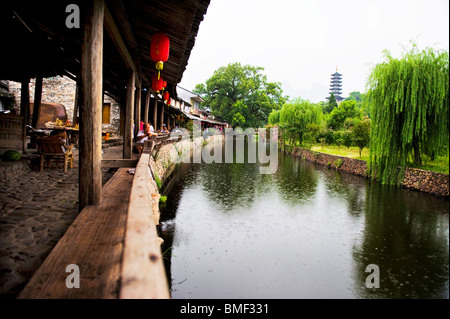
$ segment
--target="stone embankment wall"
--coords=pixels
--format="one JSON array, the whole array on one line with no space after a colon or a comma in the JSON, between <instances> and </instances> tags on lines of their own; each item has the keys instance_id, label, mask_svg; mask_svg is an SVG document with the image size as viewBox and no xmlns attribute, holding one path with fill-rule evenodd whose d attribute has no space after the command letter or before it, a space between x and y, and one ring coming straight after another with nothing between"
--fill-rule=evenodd
<instances>
[{"instance_id":1,"label":"stone embankment wall","mask_svg":"<svg viewBox=\"0 0 450 319\"><path fill-rule=\"evenodd\" d=\"M152 156L150 160L150 166L156 182L159 188L164 184L174 171L177 163L184 159L183 161L186 162L192 161L192 153L194 149L201 149L203 145L211 142L215 140L216 136L211 136L206 139L202 137L197 137L192 140L184 139L176 143L167 144L161 147L155 156Z\"/></svg>"},{"instance_id":2,"label":"stone embankment wall","mask_svg":"<svg viewBox=\"0 0 450 319\"><path fill-rule=\"evenodd\" d=\"M413 168L406 168L402 186L406 188L424 192L443 197L449 197L449 175L445 174ZM367 177L367 165L366 161L351 158L332 155L300 148L294 148L290 154L315 163L332 168L336 170L361 176Z\"/></svg>"}]
</instances>

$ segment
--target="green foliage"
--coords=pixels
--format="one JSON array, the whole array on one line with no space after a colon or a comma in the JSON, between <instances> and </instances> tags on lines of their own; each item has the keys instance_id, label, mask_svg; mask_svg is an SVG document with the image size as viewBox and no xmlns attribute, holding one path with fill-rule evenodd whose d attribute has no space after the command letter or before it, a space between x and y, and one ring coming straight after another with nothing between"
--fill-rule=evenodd
<instances>
[{"instance_id":1,"label":"green foliage","mask_svg":"<svg viewBox=\"0 0 450 319\"><path fill-rule=\"evenodd\" d=\"M349 101L344 101L340 103L338 107L333 109L329 115L327 119L328 127L329 127L335 130L338 130L344 127L345 119L352 118L360 119L362 116L361 111L356 105L356 100L347 100Z\"/></svg>"},{"instance_id":2,"label":"green foliage","mask_svg":"<svg viewBox=\"0 0 450 319\"><path fill-rule=\"evenodd\" d=\"M269 115L268 119L268 123L274 125L279 123L280 119L280 110L272 110L272 111Z\"/></svg>"},{"instance_id":3,"label":"green foliage","mask_svg":"<svg viewBox=\"0 0 450 319\"><path fill-rule=\"evenodd\" d=\"M162 185L161 180L158 174L159 173L154 172L154 178L157 185L158 189L161 189Z\"/></svg>"},{"instance_id":4,"label":"green foliage","mask_svg":"<svg viewBox=\"0 0 450 319\"><path fill-rule=\"evenodd\" d=\"M297 98L291 102L285 103L280 112L280 117L279 121L283 136L286 141L290 140L293 145L297 141L302 146L305 132L306 134L308 124L321 124L323 120L323 114L320 105L314 104L308 101Z\"/></svg>"},{"instance_id":5,"label":"green foliage","mask_svg":"<svg viewBox=\"0 0 450 319\"><path fill-rule=\"evenodd\" d=\"M370 119L365 119L363 120L358 122L353 126L353 130L352 132L353 136L353 140L356 146L358 146L360 151L360 158L363 148L368 146L370 141L370 137L371 123Z\"/></svg>"},{"instance_id":6,"label":"green foliage","mask_svg":"<svg viewBox=\"0 0 450 319\"><path fill-rule=\"evenodd\" d=\"M347 131L342 131L342 133L343 145L347 147L348 149L353 143L353 135L351 131L349 130L345 130Z\"/></svg>"},{"instance_id":7,"label":"green foliage","mask_svg":"<svg viewBox=\"0 0 450 319\"><path fill-rule=\"evenodd\" d=\"M332 92L330 96L329 101L323 105L323 112L324 114L328 114L332 112L334 109L338 107L337 101L336 101L334 93Z\"/></svg>"},{"instance_id":8,"label":"green foliage","mask_svg":"<svg viewBox=\"0 0 450 319\"><path fill-rule=\"evenodd\" d=\"M336 168L340 168L341 167L343 163L341 159L339 158L334 162L334 165Z\"/></svg>"},{"instance_id":9,"label":"green foliage","mask_svg":"<svg viewBox=\"0 0 450 319\"><path fill-rule=\"evenodd\" d=\"M448 150L449 132L448 122L449 110L449 60L447 51L437 51L431 48L419 51L414 44L409 52L404 53L401 59L393 58L389 52L385 51L385 61L375 66L372 70L367 82L368 92L368 101L373 122L372 126L370 147L369 170L372 177L378 177L383 183L396 184L401 182L398 167L406 167L409 160L413 158L416 166L420 166L422 153L433 157Z\"/></svg>"},{"instance_id":10,"label":"green foliage","mask_svg":"<svg viewBox=\"0 0 450 319\"><path fill-rule=\"evenodd\" d=\"M321 125L316 123L308 123L306 127L304 139L308 142L311 143L317 143L317 137L319 136L321 129Z\"/></svg>"},{"instance_id":11,"label":"green foliage","mask_svg":"<svg viewBox=\"0 0 450 319\"><path fill-rule=\"evenodd\" d=\"M235 113L231 122L231 125L234 127L245 127L246 120L245 120L244 116L242 116L240 112Z\"/></svg>"},{"instance_id":12,"label":"green foliage","mask_svg":"<svg viewBox=\"0 0 450 319\"><path fill-rule=\"evenodd\" d=\"M335 131L329 128L328 128L321 131L320 132L318 136L318 139L319 141L323 139L323 143L329 144L333 144L335 141Z\"/></svg>"},{"instance_id":13,"label":"green foliage","mask_svg":"<svg viewBox=\"0 0 450 319\"><path fill-rule=\"evenodd\" d=\"M159 200L160 203L166 203L167 199L167 196L166 195L162 195Z\"/></svg>"},{"instance_id":14,"label":"green foliage","mask_svg":"<svg viewBox=\"0 0 450 319\"><path fill-rule=\"evenodd\" d=\"M358 102L362 102L362 94L358 91L354 91L349 94L349 98L348 96L344 101L353 100L357 102L358 104Z\"/></svg>"},{"instance_id":15,"label":"green foliage","mask_svg":"<svg viewBox=\"0 0 450 319\"><path fill-rule=\"evenodd\" d=\"M243 66L239 63L232 63L225 67L221 67L215 71L213 75L207 80L205 84L198 84L195 89L194 92L200 95L206 101L201 104L210 107L213 114L222 117L226 122L231 123L234 127L233 120L238 125L244 129L250 127L264 127L272 110L280 109L285 102L287 98L282 95L281 83L276 82L268 82L266 76L262 74L263 68L246 65Z\"/></svg>"}]
</instances>

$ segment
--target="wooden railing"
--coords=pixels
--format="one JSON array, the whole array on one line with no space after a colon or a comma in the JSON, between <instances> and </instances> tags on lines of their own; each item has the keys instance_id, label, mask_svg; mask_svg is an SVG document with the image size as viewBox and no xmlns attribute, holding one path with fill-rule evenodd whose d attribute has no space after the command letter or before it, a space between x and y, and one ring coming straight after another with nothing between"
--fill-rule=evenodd
<instances>
[{"instance_id":1,"label":"wooden railing","mask_svg":"<svg viewBox=\"0 0 450 319\"><path fill-rule=\"evenodd\" d=\"M152 187L153 177L149 166L150 154L144 153L143 152L136 167L129 202L123 256L122 264L120 298L143 298L147 299L154 298L170 298L168 284L165 272L161 250L161 242L158 236L156 226L159 222L159 195L156 187Z\"/></svg>"}]
</instances>

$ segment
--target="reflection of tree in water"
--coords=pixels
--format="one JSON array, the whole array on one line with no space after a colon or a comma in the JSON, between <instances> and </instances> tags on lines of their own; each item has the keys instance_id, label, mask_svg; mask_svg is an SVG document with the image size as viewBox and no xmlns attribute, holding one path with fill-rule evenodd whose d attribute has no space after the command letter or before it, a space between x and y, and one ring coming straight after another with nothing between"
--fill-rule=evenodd
<instances>
[{"instance_id":1,"label":"reflection of tree in water","mask_svg":"<svg viewBox=\"0 0 450 319\"><path fill-rule=\"evenodd\" d=\"M228 164L222 163L217 164L204 164L200 177L202 186L208 197L222 209L228 211L236 207L250 207L254 200L255 196L255 185L259 182L260 176L257 164L241 163Z\"/></svg>"},{"instance_id":2,"label":"reflection of tree in water","mask_svg":"<svg viewBox=\"0 0 450 319\"><path fill-rule=\"evenodd\" d=\"M312 199L313 195L315 194L318 182L318 174L315 170L314 164L280 153L278 161L278 169L275 175L275 181L277 185L279 194L287 204L294 206L298 204Z\"/></svg>"},{"instance_id":3,"label":"reflection of tree in water","mask_svg":"<svg viewBox=\"0 0 450 319\"><path fill-rule=\"evenodd\" d=\"M363 177L336 171L337 170L323 167L316 167L316 170L320 170L324 176L325 185L328 195L332 198L344 199L347 203L348 213L354 217L360 216L364 211L365 191L367 180Z\"/></svg>"},{"instance_id":4,"label":"reflection of tree in water","mask_svg":"<svg viewBox=\"0 0 450 319\"><path fill-rule=\"evenodd\" d=\"M365 228L360 247L354 247L355 272L355 289L361 298L448 298L448 288L449 274L448 263L449 259L448 226L448 200L436 198L430 195L384 186L377 183L368 183L366 190L365 219ZM369 289L365 287L365 281L369 273L364 272L367 264L377 264L380 269L380 289Z\"/></svg>"}]
</instances>

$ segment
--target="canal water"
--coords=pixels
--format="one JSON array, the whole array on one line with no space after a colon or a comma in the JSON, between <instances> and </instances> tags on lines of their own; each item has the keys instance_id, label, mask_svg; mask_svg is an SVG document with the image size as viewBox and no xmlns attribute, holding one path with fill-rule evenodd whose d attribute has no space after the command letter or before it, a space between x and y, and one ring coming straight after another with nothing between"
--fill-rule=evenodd
<instances>
[{"instance_id":1,"label":"canal water","mask_svg":"<svg viewBox=\"0 0 450 319\"><path fill-rule=\"evenodd\" d=\"M383 186L360 177L341 173L279 152L278 168L275 174L261 175L258 163L210 164L180 164L166 188L167 202L161 209L160 233L165 241L163 248L166 270L173 298L296 298L449 298L449 201L423 193Z\"/></svg>"}]
</instances>

